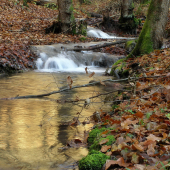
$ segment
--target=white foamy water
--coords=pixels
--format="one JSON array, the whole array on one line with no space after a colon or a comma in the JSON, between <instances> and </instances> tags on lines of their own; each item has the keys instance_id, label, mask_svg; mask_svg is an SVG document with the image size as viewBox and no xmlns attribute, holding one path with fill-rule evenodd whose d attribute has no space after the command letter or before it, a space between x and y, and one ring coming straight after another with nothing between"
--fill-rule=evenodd
<instances>
[{"instance_id":1,"label":"white foamy water","mask_svg":"<svg viewBox=\"0 0 170 170\"><path fill-rule=\"evenodd\" d=\"M91 70L89 71L102 72L106 70L103 68L97 67L99 66L94 66L93 62L91 62L91 65L87 66L80 63L75 59L75 61L73 60L75 55L64 52L62 52L55 55L57 56L49 57L46 53L42 52L44 53L40 53L40 55L37 61L36 60L36 65L38 70L36 71L45 72L85 72L85 68L87 67L89 67L87 68Z\"/></svg>"},{"instance_id":2,"label":"white foamy water","mask_svg":"<svg viewBox=\"0 0 170 170\"><path fill-rule=\"evenodd\" d=\"M89 31L88 29L87 36L92 37L101 38L112 39L117 38L115 36L111 36L108 34L103 32L103 31L96 29L90 29Z\"/></svg>"},{"instance_id":3,"label":"white foamy water","mask_svg":"<svg viewBox=\"0 0 170 170\"><path fill-rule=\"evenodd\" d=\"M133 38L120 37L116 36L110 35L98 29L92 27L88 27L87 30L87 36L92 37L100 38L107 39L135 39Z\"/></svg>"}]
</instances>

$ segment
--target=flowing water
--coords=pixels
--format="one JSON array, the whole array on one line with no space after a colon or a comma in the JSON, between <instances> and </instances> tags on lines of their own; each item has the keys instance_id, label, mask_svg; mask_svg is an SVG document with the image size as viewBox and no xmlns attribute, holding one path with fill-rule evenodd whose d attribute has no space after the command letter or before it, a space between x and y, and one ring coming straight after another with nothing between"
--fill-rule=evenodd
<instances>
[{"instance_id":1,"label":"flowing water","mask_svg":"<svg viewBox=\"0 0 170 170\"><path fill-rule=\"evenodd\" d=\"M82 147L78 148L69 148L65 149L68 140L75 138L83 139L84 135L84 132L90 130L93 125L89 124L83 125L81 124L76 127L67 126L67 122L71 122L76 117L78 112L82 112L79 119L80 123L93 114L93 112L103 110L110 110L110 104L103 105L104 97L93 98L89 106L84 107L84 102L74 103L65 103L65 100L86 99L111 89L101 85L99 86L95 86L79 88L52 95L48 97L37 99L4 100L0 100L0 170L13 170L17 169L28 170L46 170L55 169L59 170L66 169L73 169L72 165L83 157L88 153L87 149ZM12 97L32 94L36 95L58 90L67 87L67 77L71 76L74 86L86 84L91 80L95 80L99 81L108 78L103 75L105 69L98 66L109 67L118 57L100 53L86 52L78 52L80 53L61 51L61 44L49 46L37 46L36 49L39 56L37 63L36 62L38 70L13 75L11 76L0 78L0 98ZM91 78L85 74L84 67L88 67L89 72L95 72L95 75Z\"/></svg>"},{"instance_id":2,"label":"flowing water","mask_svg":"<svg viewBox=\"0 0 170 170\"><path fill-rule=\"evenodd\" d=\"M69 139L77 137L81 139L81 134L83 138L83 132L88 130L93 126L92 124L80 125L76 127L61 125L65 122L71 121L75 116L76 118L78 112L81 112L80 122L84 121L86 117L89 117L92 113L101 109L106 110L110 109L109 105L104 105L100 102L104 99L103 97L92 100L90 106L82 109L84 102L79 102L79 104L68 103L64 103L65 100L80 98L81 99L85 99L98 94L98 92L103 92L109 90L102 86L94 86L90 87L86 87L56 94L40 99L32 99L10 100L9 101L3 100L0 101L0 169L54 169L70 169L67 166L77 161L87 154L87 148L71 148L64 150L62 149ZM10 97L19 95L23 95L47 93L51 91L58 90L66 85L66 79L68 75L72 77L73 81L73 85L79 85L87 83L94 78L90 78L84 73L78 73L58 72L48 73L38 72L28 72L2 78L0 81L0 90L1 92L0 97ZM107 77L102 76L102 73L96 73L94 77L95 80L101 80L107 78ZM60 100L60 104L55 101Z\"/></svg>"}]
</instances>

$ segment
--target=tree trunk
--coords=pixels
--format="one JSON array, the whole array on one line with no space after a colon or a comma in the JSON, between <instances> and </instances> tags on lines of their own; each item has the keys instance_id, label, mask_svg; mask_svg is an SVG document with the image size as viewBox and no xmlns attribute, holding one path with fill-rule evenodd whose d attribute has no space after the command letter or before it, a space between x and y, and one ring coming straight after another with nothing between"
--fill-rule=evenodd
<instances>
[{"instance_id":1,"label":"tree trunk","mask_svg":"<svg viewBox=\"0 0 170 170\"><path fill-rule=\"evenodd\" d=\"M23 6L29 6L27 4L27 0L23 0Z\"/></svg>"},{"instance_id":2,"label":"tree trunk","mask_svg":"<svg viewBox=\"0 0 170 170\"><path fill-rule=\"evenodd\" d=\"M132 18L133 14L133 10L134 8L133 4L133 0L123 0L121 10L121 17L124 18Z\"/></svg>"},{"instance_id":3,"label":"tree trunk","mask_svg":"<svg viewBox=\"0 0 170 170\"><path fill-rule=\"evenodd\" d=\"M152 0L149 7L147 17L142 30L139 37L137 44L132 52L128 57L130 57L133 55L138 56L136 55L146 54L151 52L155 49L160 49L163 43L163 40L165 28L167 22L168 16L169 4L169 0Z\"/></svg>"},{"instance_id":4,"label":"tree trunk","mask_svg":"<svg viewBox=\"0 0 170 170\"><path fill-rule=\"evenodd\" d=\"M140 4L144 4L148 2L148 0L140 0Z\"/></svg>"},{"instance_id":5,"label":"tree trunk","mask_svg":"<svg viewBox=\"0 0 170 170\"><path fill-rule=\"evenodd\" d=\"M126 32L133 34L136 34L136 29L139 24L138 20L135 17L133 13L134 5L133 0L124 0L122 1L121 12L121 16L119 20L119 28Z\"/></svg>"},{"instance_id":6,"label":"tree trunk","mask_svg":"<svg viewBox=\"0 0 170 170\"><path fill-rule=\"evenodd\" d=\"M75 25L75 19L73 13L73 9L72 0L58 0L59 17L59 21L61 24L61 28L62 32L66 33L74 31L72 30L74 23Z\"/></svg>"}]
</instances>

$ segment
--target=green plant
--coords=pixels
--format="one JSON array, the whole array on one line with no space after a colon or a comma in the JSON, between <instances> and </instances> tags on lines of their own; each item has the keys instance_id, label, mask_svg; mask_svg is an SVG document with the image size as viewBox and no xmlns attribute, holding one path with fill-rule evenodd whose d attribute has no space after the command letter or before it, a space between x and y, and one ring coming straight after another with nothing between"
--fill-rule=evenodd
<instances>
[{"instance_id":1,"label":"green plant","mask_svg":"<svg viewBox=\"0 0 170 170\"><path fill-rule=\"evenodd\" d=\"M87 39L84 37L80 37L79 40L81 41L85 41Z\"/></svg>"},{"instance_id":2,"label":"green plant","mask_svg":"<svg viewBox=\"0 0 170 170\"><path fill-rule=\"evenodd\" d=\"M165 113L167 109L166 107L164 108L160 108L158 109L162 112L160 113Z\"/></svg>"},{"instance_id":3,"label":"green plant","mask_svg":"<svg viewBox=\"0 0 170 170\"><path fill-rule=\"evenodd\" d=\"M146 118L149 119L152 114L153 113L146 113Z\"/></svg>"},{"instance_id":4,"label":"green plant","mask_svg":"<svg viewBox=\"0 0 170 170\"><path fill-rule=\"evenodd\" d=\"M170 113L166 114L166 116L169 120L170 118Z\"/></svg>"},{"instance_id":5,"label":"green plant","mask_svg":"<svg viewBox=\"0 0 170 170\"><path fill-rule=\"evenodd\" d=\"M54 3L48 3L44 5L47 9L48 8L55 10L58 9L58 6Z\"/></svg>"},{"instance_id":6,"label":"green plant","mask_svg":"<svg viewBox=\"0 0 170 170\"><path fill-rule=\"evenodd\" d=\"M125 110L126 112L130 112L132 114L136 114L131 110Z\"/></svg>"}]
</instances>

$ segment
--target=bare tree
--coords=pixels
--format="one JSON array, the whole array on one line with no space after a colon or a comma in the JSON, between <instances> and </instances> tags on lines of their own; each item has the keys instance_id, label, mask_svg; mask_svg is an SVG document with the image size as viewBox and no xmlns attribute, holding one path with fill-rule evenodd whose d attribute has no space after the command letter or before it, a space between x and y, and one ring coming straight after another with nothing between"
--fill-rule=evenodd
<instances>
[{"instance_id":1,"label":"bare tree","mask_svg":"<svg viewBox=\"0 0 170 170\"><path fill-rule=\"evenodd\" d=\"M149 7L147 17L142 30L139 37L137 44L132 52L128 57L131 57L132 55L132 54L136 56L139 55L149 53L153 51L154 49L158 49L162 47L164 34L166 23L167 23L169 6L169 0L152 0Z\"/></svg>"}]
</instances>

